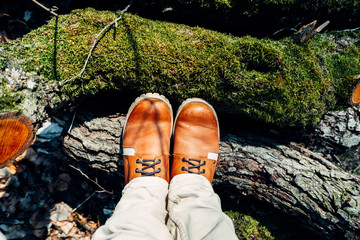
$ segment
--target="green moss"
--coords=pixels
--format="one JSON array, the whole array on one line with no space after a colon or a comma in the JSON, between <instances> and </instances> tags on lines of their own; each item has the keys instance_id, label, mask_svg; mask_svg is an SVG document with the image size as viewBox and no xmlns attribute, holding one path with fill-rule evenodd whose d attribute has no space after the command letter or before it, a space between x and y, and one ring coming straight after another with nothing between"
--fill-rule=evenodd
<instances>
[{"instance_id":1,"label":"green moss","mask_svg":"<svg viewBox=\"0 0 360 240\"><path fill-rule=\"evenodd\" d=\"M20 42L17 38L17 40L13 40L13 41L0 44L0 70L4 70L5 66L6 68L6 63L10 60L18 59L22 57L21 54L22 54L20 50Z\"/></svg>"},{"instance_id":2,"label":"green moss","mask_svg":"<svg viewBox=\"0 0 360 240\"><path fill-rule=\"evenodd\" d=\"M1 55L0 53L0 70L4 69L6 65L7 60L8 61L6 57Z\"/></svg>"},{"instance_id":3,"label":"green moss","mask_svg":"<svg viewBox=\"0 0 360 240\"><path fill-rule=\"evenodd\" d=\"M4 111L11 110L19 110L18 107L19 103L23 100L22 96L7 87L5 80L2 78L0 78L0 109Z\"/></svg>"},{"instance_id":4,"label":"green moss","mask_svg":"<svg viewBox=\"0 0 360 240\"><path fill-rule=\"evenodd\" d=\"M323 37L334 37L338 39L350 38L353 39L355 38L359 39L360 37L360 32L358 31L330 31L326 34L323 34Z\"/></svg>"},{"instance_id":5,"label":"green moss","mask_svg":"<svg viewBox=\"0 0 360 240\"><path fill-rule=\"evenodd\" d=\"M251 216L239 213L240 212L230 211L226 211L225 213L232 219L237 236L240 239L252 240L256 239L257 240L270 240L274 239L271 234L269 230L265 227L260 225L258 221L252 218Z\"/></svg>"},{"instance_id":6,"label":"green moss","mask_svg":"<svg viewBox=\"0 0 360 240\"><path fill-rule=\"evenodd\" d=\"M348 91L347 85L358 71L359 61L354 59L359 56L359 49L355 46L341 53L335 53L330 49L337 48L324 38L302 45L295 45L290 38L278 41L259 39L247 36L239 38L200 28L158 21L153 21L125 13L124 20L119 22L118 28L110 30L99 42L89 62L82 80L77 79L62 87L68 98L111 90L133 91L137 93L158 92L178 102L190 97L202 97L213 103L217 110L246 115L258 120L283 126L303 126L317 122L323 113L335 106L339 106L336 97L344 96L343 91ZM26 70L39 72L51 80L65 81L80 73L94 38L102 28L116 18L115 13L87 9L74 11L68 15L60 16L58 23L53 19L47 24L25 36L21 43L21 54L13 57L22 57L26 60L25 65ZM54 38L57 25L56 60L54 56ZM350 61L351 69L345 68Z\"/></svg>"},{"instance_id":7,"label":"green moss","mask_svg":"<svg viewBox=\"0 0 360 240\"><path fill-rule=\"evenodd\" d=\"M350 44L346 47L343 46L344 42L349 41L354 41L352 42L360 41L360 33L344 32L334 32L315 37L314 43L318 56L327 78L331 79L332 85L334 91L336 102L335 108L338 109L348 104L353 90L359 80L360 68L360 49L358 45L354 44ZM336 39L341 40L337 45ZM334 41L329 41L330 38Z\"/></svg>"}]
</instances>

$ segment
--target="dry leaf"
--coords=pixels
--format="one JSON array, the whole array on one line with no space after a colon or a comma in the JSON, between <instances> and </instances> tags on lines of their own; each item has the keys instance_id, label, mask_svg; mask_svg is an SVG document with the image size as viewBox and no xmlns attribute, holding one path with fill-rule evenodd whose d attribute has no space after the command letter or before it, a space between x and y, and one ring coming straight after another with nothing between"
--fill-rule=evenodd
<instances>
[{"instance_id":1,"label":"dry leaf","mask_svg":"<svg viewBox=\"0 0 360 240\"><path fill-rule=\"evenodd\" d=\"M70 181L71 179L70 175L66 173L62 173L64 174L60 174L57 180L55 181L54 186L56 190L60 191L64 191L68 190Z\"/></svg>"},{"instance_id":2,"label":"dry leaf","mask_svg":"<svg viewBox=\"0 0 360 240\"><path fill-rule=\"evenodd\" d=\"M60 221L64 221L67 220L70 215L71 215L72 211L71 207L70 207L65 203L61 202L63 203L57 203L53 209L51 211L50 219L55 223Z\"/></svg>"},{"instance_id":3,"label":"dry leaf","mask_svg":"<svg viewBox=\"0 0 360 240\"><path fill-rule=\"evenodd\" d=\"M17 169L14 164L10 164L6 167L9 169L10 173L14 175L15 173L16 175Z\"/></svg>"},{"instance_id":4,"label":"dry leaf","mask_svg":"<svg viewBox=\"0 0 360 240\"><path fill-rule=\"evenodd\" d=\"M17 198L14 196L10 196L12 197L7 198L4 200L4 204L6 209L9 214L14 214L16 211L16 206L18 202Z\"/></svg>"},{"instance_id":5,"label":"dry leaf","mask_svg":"<svg viewBox=\"0 0 360 240\"><path fill-rule=\"evenodd\" d=\"M6 236L8 240L17 239L22 239L26 236L26 232L24 231L20 225L15 225L11 227L9 231L6 235Z\"/></svg>"},{"instance_id":6,"label":"dry leaf","mask_svg":"<svg viewBox=\"0 0 360 240\"><path fill-rule=\"evenodd\" d=\"M69 234L69 233L73 227L74 225L75 224L71 222L67 222L67 223L62 226L61 225L61 229L65 234Z\"/></svg>"},{"instance_id":7,"label":"dry leaf","mask_svg":"<svg viewBox=\"0 0 360 240\"><path fill-rule=\"evenodd\" d=\"M41 238L43 236L44 236L46 229L47 228L43 228L39 229L35 229L34 228L33 233L36 237Z\"/></svg>"}]
</instances>

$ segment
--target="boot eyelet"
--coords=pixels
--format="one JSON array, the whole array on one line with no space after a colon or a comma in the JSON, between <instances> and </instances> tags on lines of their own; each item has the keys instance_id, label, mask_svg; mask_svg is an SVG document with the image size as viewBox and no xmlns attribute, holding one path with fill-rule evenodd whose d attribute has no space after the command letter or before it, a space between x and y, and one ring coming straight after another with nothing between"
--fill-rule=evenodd
<instances>
[{"instance_id":1,"label":"boot eyelet","mask_svg":"<svg viewBox=\"0 0 360 240\"><path fill-rule=\"evenodd\" d=\"M186 159L184 158L182 158L182 162L185 162Z\"/></svg>"},{"instance_id":2,"label":"boot eyelet","mask_svg":"<svg viewBox=\"0 0 360 240\"><path fill-rule=\"evenodd\" d=\"M182 166L181 171L185 171L185 168L183 167Z\"/></svg>"},{"instance_id":3,"label":"boot eyelet","mask_svg":"<svg viewBox=\"0 0 360 240\"><path fill-rule=\"evenodd\" d=\"M136 163L140 163L139 159L136 159Z\"/></svg>"},{"instance_id":4,"label":"boot eyelet","mask_svg":"<svg viewBox=\"0 0 360 240\"><path fill-rule=\"evenodd\" d=\"M158 163L161 163L161 159L158 159Z\"/></svg>"},{"instance_id":5,"label":"boot eyelet","mask_svg":"<svg viewBox=\"0 0 360 240\"><path fill-rule=\"evenodd\" d=\"M135 170L135 173L139 173L139 171L137 167Z\"/></svg>"}]
</instances>

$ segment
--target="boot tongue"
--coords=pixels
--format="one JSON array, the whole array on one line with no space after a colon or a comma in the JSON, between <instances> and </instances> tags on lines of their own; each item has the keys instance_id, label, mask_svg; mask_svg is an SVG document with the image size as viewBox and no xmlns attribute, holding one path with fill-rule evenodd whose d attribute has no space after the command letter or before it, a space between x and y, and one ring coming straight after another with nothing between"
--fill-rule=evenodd
<instances>
[{"instance_id":1,"label":"boot tongue","mask_svg":"<svg viewBox=\"0 0 360 240\"><path fill-rule=\"evenodd\" d=\"M123 155L131 156L135 156L135 148L129 147L124 147L123 150Z\"/></svg>"},{"instance_id":2,"label":"boot tongue","mask_svg":"<svg viewBox=\"0 0 360 240\"><path fill-rule=\"evenodd\" d=\"M218 153L210 152L209 151L207 158L211 160L218 160L219 154Z\"/></svg>"}]
</instances>

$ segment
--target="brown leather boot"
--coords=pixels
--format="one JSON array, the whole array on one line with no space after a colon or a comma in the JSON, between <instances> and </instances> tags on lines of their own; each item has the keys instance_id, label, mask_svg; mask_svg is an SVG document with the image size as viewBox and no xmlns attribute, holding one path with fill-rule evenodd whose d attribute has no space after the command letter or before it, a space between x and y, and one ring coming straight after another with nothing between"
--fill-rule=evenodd
<instances>
[{"instance_id":1,"label":"brown leather boot","mask_svg":"<svg viewBox=\"0 0 360 240\"><path fill-rule=\"evenodd\" d=\"M171 178L179 174L185 174L190 173L204 175L211 183L213 178L219 157L219 127L216 113L212 106L202 99L194 98L183 102L178 111L175 122L174 135L174 140L173 163L171 171Z\"/></svg>"},{"instance_id":2,"label":"brown leather boot","mask_svg":"<svg viewBox=\"0 0 360 240\"><path fill-rule=\"evenodd\" d=\"M163 96L156 93L147 93L138 97L130 107L127 116L123 132L122 144L125 178L126 183L130 182L133 178L145 176L157 176L169 181L169 160L170 142L173 124L173 119L172 108L168 100Z\"/></svg>"}]
</instances>

